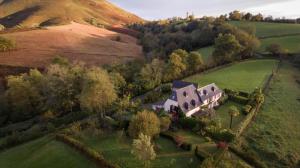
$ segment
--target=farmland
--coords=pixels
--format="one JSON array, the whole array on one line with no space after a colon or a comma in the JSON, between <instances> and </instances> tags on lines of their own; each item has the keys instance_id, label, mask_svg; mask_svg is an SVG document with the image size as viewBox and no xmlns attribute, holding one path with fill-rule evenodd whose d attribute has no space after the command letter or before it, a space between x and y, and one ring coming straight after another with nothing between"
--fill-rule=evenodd
<instances>
[{"instance_id":1,"label":"farmland","mask_svg":"<svg viewBox=\"0 0 300 168\"><path fill-rule=\"evenodd\" d=\"M201 85L206 85L212 83L216 83L220 87L249 92L251 92L257 87L261 87L266 79L271 73L278 61L269 59L271 60L252 60L234 64L224 68L206 73L198 74L187 78L184 80L191 82L195 82Z\"/></svg>"},{"instance_id":2,"label":"farmland","mask_svg":"<svg viewBox=\"0 0 300 168\"><path fill-rule=\"evenodd\" d=\"M238 21L230 21L231 24L236 26L238 27L251 26L256 27L256 36L260 37L258 38L266 37L281 36L295 34L300 34L300 24L296 24L278 23L274 23L260 22L256 22Z\"/></svg>"},{"instance_id":3,"label":"farmland","mask_svg":"<svg viewBox=\"0 0 300 168\"><path fill-rule=\"evenodd\" d=\"M259 52L265 52L265 48L271 44L280 44L283 48L288 50L288 53L300 53L300 35L292 35L290 36L286 36L273 38L269 38L263 39L261 40L261 44L262 44L259 50Z\"/></svg>"},{"instance_id":4,"label":"farmland","mask_svg":"<svg viewBox=\"0 0 300 168\"><path fill-rule=\"evenodd\" d=\"M299 98L300 92L299 83L295 82L300 79L299 70L294 67L289 63L285 63L273 81L272 81L270 90L266 97L266 101L256 119L244 136L249 148L255 152L261 158L268 163L269 167L294 167L297 163L300 157L300 140L300 130L299 119L300 115L299 111L300 107Z\"/></svg>"},{"instance_id":5,"label":"farmland","mask_svg":"<svg viewBox=\"0 0 300 168\"><path fill-rule=\"evenodd\" d=\"M212 55L214 48L211 46L208 47L202 48L197 51L202 55L203 60L205 64L208 64L212 62Z\"/></svg>"},{"instance_id":6,"label":"farmland","mask_svg":"<svg viewBox=\"0 0 300 168\"><path fill-rule=\"evenodd\" d=\"M59 168L72 167L83 168L87 167L92 168L96 168L96 165L80 154L69 147L60 142L58 142L49 137L45 137L40 139L24 144L0 153L0 167L11 168L54 168L52 167Z\"/></svg>"}]
</instances>

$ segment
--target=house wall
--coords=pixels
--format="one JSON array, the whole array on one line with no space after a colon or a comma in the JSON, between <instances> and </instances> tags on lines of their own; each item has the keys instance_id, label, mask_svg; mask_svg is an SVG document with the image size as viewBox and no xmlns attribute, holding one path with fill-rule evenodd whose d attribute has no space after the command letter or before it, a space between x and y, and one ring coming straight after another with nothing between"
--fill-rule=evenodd
<instances>
[{"instance_id":1,"label":"house wall","mask_svg":"<svg viewBox=\"0 0 300 168\"><path fill-rule=\"evenodd\" d=\"M189 111L186 113L186 117L191 117L192 115L200 110L200 107L198 107L194 109L190 111Z\"/></svg>"},{"instance_id":2,"label":"house wall","mask_svg":"<svg viewBox=\"0 0 300 168\"><path fill-rule=\"evenodd\" d=\"M178 107L178 103L177 102L170 99L169 99L165 102L164 106L164 110L168 112L170 111L170 106L172 105Z\"/></svg>"}]
</instances>

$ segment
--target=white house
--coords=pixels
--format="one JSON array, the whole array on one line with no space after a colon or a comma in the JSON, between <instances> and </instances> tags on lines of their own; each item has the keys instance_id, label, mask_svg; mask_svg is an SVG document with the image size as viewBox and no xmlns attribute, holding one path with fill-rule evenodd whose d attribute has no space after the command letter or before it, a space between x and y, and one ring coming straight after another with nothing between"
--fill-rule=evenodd
<instances>
[{"instance_id":1,"label":"white house","mask_svg":"<svg viewBox=\"0 0 300 168\"><path fill-rule=\"evenodd\" d=\"M194 113L200 112L201 108L202 107L212 108L218 106L218 100L222 97L223 91L218 88L215 83L200 88L199 89L197 84L181 81L174 81L173 83L171 96L165 101L152 105L153 110L163 109L167 112L171 113L178 112L179 108L187 117L191 117Z\"/></svg>"}]
</instances>

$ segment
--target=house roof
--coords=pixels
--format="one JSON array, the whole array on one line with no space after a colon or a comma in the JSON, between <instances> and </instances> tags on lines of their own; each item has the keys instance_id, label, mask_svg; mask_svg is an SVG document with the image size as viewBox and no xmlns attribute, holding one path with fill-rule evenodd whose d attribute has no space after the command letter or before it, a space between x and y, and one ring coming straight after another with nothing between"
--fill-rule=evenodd
<instances>
[{"instance_id":1,"label":"house roof","mask_svg":"<svg viewBox=\"0 0 300 168\"><path fill-rule=\"evenodd\" d=\"M202 101L204 101L220 93L222 93L222 90L217 87L215 83L211 83L213 84L210 84L201 88L198 89L198 92Z\"/></svg>"},{"instance_id":2,"label":"house roof","mask_svg":"<svg viewBox=\"0 0 300 168\"><path fill-rule=\"evenodd\" d=\"M198 88L198 84L189 82L181 81L180 81L176 80L178 81L173 81L172 88L174 89L178 89L186 87L190 85L194 85L195 88Z\"/></svg>"}]
</instances>

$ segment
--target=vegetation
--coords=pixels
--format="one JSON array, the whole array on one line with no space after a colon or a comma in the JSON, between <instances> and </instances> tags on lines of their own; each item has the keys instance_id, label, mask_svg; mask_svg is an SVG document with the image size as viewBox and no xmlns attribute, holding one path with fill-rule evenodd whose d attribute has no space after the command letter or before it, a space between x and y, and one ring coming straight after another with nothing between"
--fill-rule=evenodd
<instances>
[{"instance_id":1,"label":"vegetation","mask_svg":"<svg viewBox=\"0 0 300 168\"><path fill-rule=\"evenodd\" d=\"M261 112L256 116L256 120L246 132L244 137L246 142L244 148L247 153L252 153L252 155L256 155L262 159L270 167L293 167L297 165L299 160L299 150L300 145L298 139L300 138L298 133L300 129L298 124L299 112L298 114L299 104L298 98L299 96L299 83L295 82L299 79L299 69L295 68L289 62L284 62L278 73L271 83L271 88L266 96L266 101L262 107Z\"/></svg>"},{"instance_id":2,"label":"vegetation","mask_svg":"<svg viewBox=\"0 0 300 168\"><path fill-rule=\"evenodd\" d=\"M0 36L0 52L4 52L9 51L13 49L15 49L16 45L14 41L11 40ZM0 29L1 31L1 27Z\"/></svg>"},{"instance_id":3,"label":"vegetation","mask_svg":"<svg viewBox=\"0 0 300 168\"><path fill-rule=\"evenodd\" d=\"M228 113L230 116L230 127L228 128L232 129L232 125L233 117L237 117L240 113L238 109L236 108L238 107L232 106L231 106L228 112Z\"/></svg>"},{"instance_id":4,"label":"vegetation","mask_svg":"<svg viewBox=\"0 0 300 168\"><path fill-rule=\"evenodd\" d=\"M272 38L262 39L262 44L259 50L259 52L260 52L264 53L266 48L273 44L279 44L282 51L280 52L289 53L300 53L299 47L300 45L299 41L300 39L300 35L290 35L292 36L287 36Z\"/></svg>"},{"instance_id":5,"label":"vegetation","mask_svg":"<svg viewBox=\"0 0 300 168\"><path fill-rule=\"evenodd\" d=\"M275 60L252 60L238 63L237 63L221 69L202 74L194 75L185 79L186 81L195 82L203 86L212 83L217 83L219 87L223 88L227 88L231 89L244 91L248 92L252 92L256 87L261 87L264 83L266 79L272 72L275 66L278 62Z\"/></svg>"},{"instance_id":6,"label":"vegetation","mask_svg":"<svg viewBox=\"0 0 300 168\"><path fill-rule=\"evenodd\" d=\"M156 158L156 154L154 150L154 147L151 142L151 137L148 136L141 133L138 138L133 140L133 148L132 152L138 159L144 163L144 167L148 168L149 166L150 168L150 162Z\"/></svg>"},{"instance_id":7,"label":"vegetation","mask_svg":"<svg viewBox=\"0 0 300 168\"><path fill-rule=\"evenodd\" d=\"M8 168L18 168L25 167L38 168L42 167L49 168L53 167L62 168L71 166L72 167L76 167L83 168L87 167L96 168L97 166L92 162L87 159L71 148L67 146L60 142L55 141L49 137L46 137L36 140L30 142L2 152L0 154L0 166Z\"/></svg>"},{"instance_id":8,"label":"vegetation","mask_svg":"<svg viewBox=\"0 0 300 168\"><path fill-rule=\"evenodd\" d=\"M138 113L137 114L137 115L133 117L128 128L129 134L132 138L136 138L142 133L145 135L149 136L152 138L160 133L160 121L156 114L152 112L147 111L143 111Z\"/></svg>"}]
</instances>

